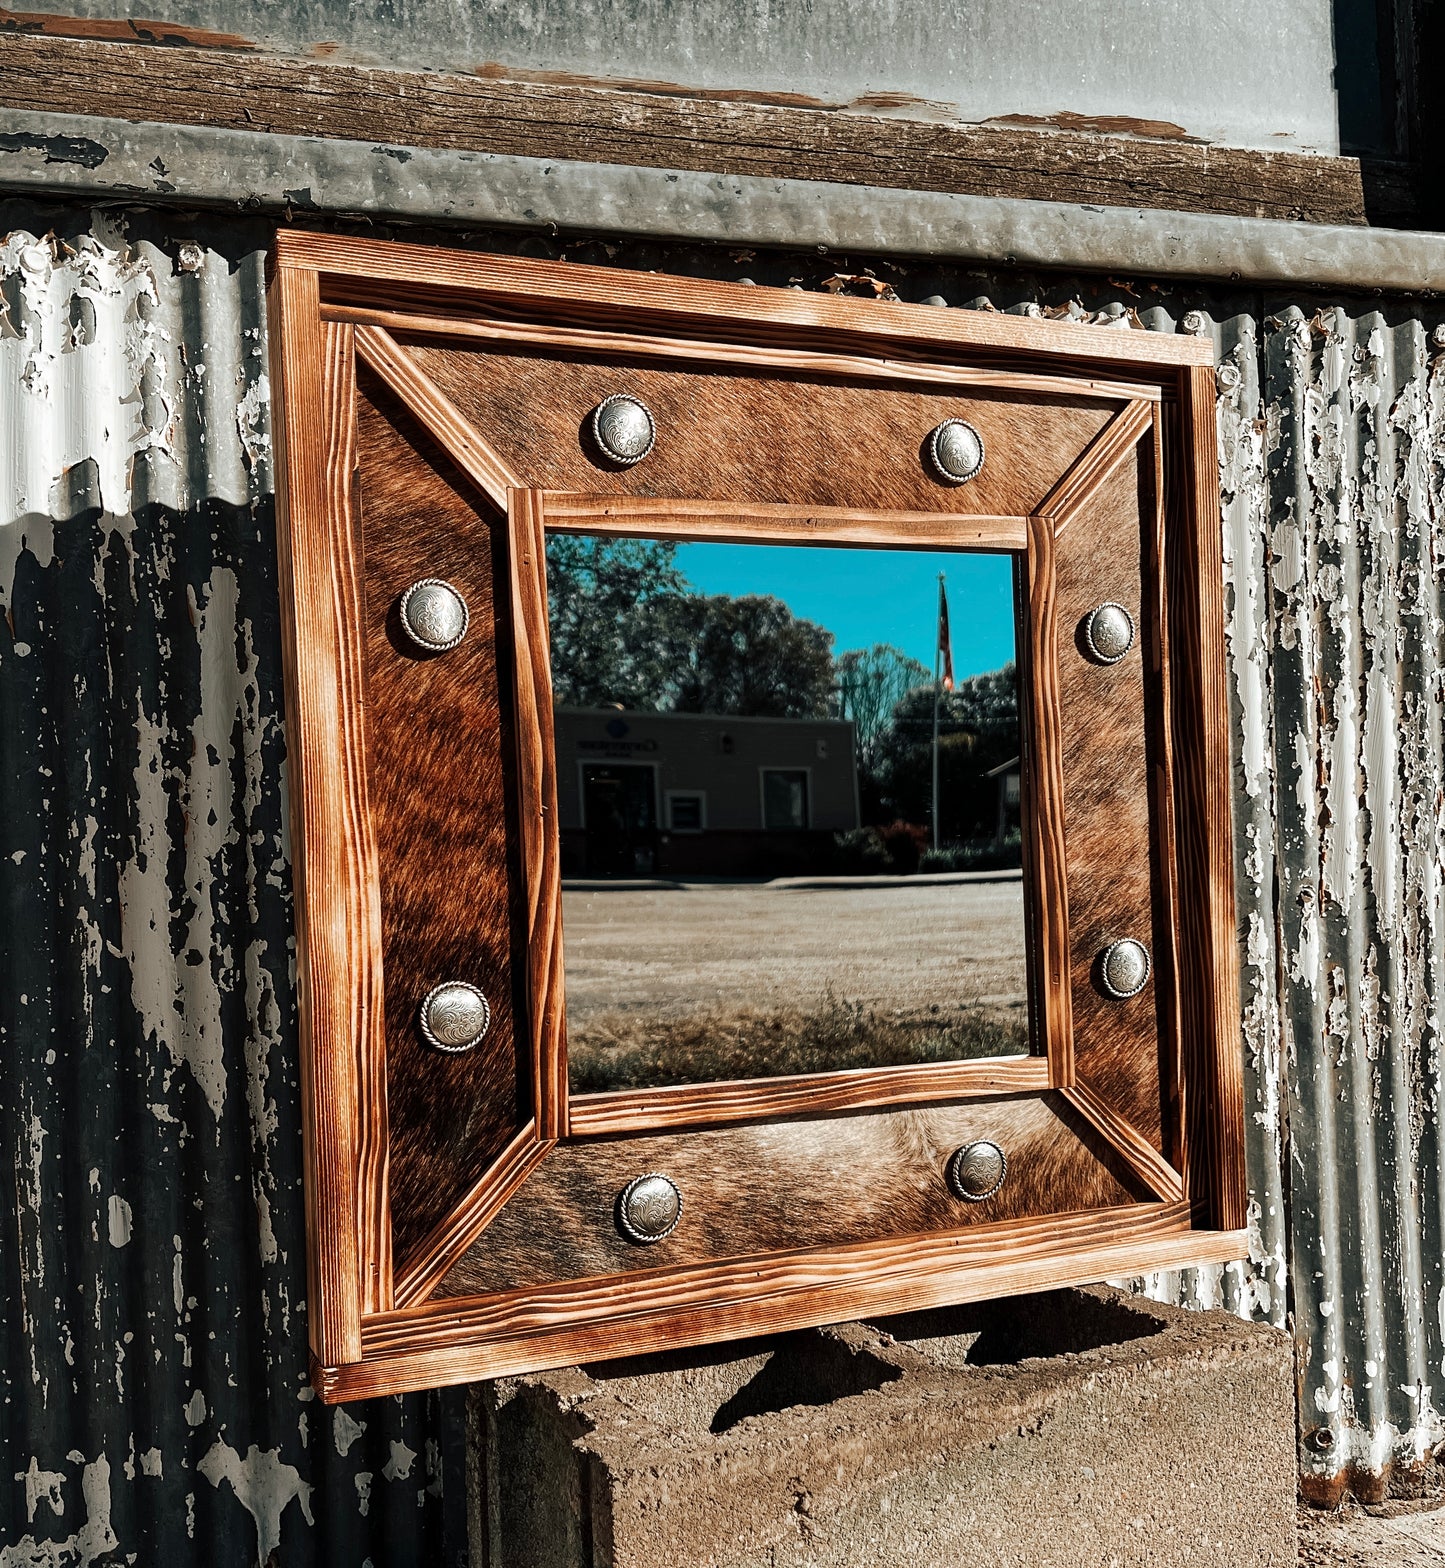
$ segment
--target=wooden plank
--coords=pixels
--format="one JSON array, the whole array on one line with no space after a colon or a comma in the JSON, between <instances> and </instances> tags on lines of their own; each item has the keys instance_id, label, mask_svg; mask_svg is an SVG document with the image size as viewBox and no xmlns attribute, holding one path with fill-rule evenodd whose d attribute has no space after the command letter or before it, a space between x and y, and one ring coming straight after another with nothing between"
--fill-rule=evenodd
<instances>
[{"instance_id":1,"label":"wooden plank","mask_svg":"<svg viewBox=\"0 0 1445 1568\"><path fill-rule=\"evenodd\" d=\"M1173 709L1168 610L1168 551L1170 543L1166 501L1164 420L1154 419L1147 450L1148 504L1144 581L1146 613L1151 626L1147 709L1152 751L1152 813L1157 841L1154 858L1155 897L1156 965L1154 984L1161 1049L1160 1090L1165 1122L1164 1149L1173 1168L1184 1176L1184 1196L1190 1194L1183 1049L1182 1001L1179 982L1180 901L1174 793Z\"/></svg>"},{"instance_id":2,"label":"wooden plank","mask_svg":"<svg viewBox=\"0 0 1445 1568\"><path fill-rule=\"evenodd\" d=\"M538 1138L535 1119L522 1128L505 1152L451 1213L416 1248L394 1286L394 1303L397 1308L406 1308L425 1299L454 1264L556 1145Z\"/></svg>"},{"instance_id":3,"label":"wooden plank","mask_svg":"<svg viewBox=\"0 0 1445 1568\"><path fill-rule=\"evenodd\" d=\"M518 757L519 810L526 905L527 994L529 999L533 1103L539 1137L546 1141L565 1136L567 1129L567 1086L559 841L545 568L545 508L539 491L512 489L507 496L511 585L511 617L514 654L513 679Z\"/></svg>"},{"instance_id":4,"label":"wooden plank","mask_svg":"<svg viewBox=\"0 0 1445 1568\"><path fill-rule=\"evenodd\" d=\"M376 854L366 790L364 678L359 656L359 582L350 498L354 412L343 404L352 380L345 364L352 351L350 329L320 323L315 273L278 266L269 290L273 385L277 389L278 543L285 672L302 1053L301 1085L307 1153L305 1189L308 1230L308 1327L313 1352L321 1362L359 1358L361 1302L383 1302L384 1244L377 1231L385 1212L384 1188L378 1191L378 1147L385 1148L384 1099L375 1095L375 1066L382 1054L381 936ZM363 1151L368 1192L361 1192Z\"/></svg>"},{"instance_id":5,"label":"wooden plank","mask_svg":"<svg viewBox=\"0 0 1445 1568\"><path fill-rule=\"evenodd\" d=\"M1069 895L1066 875L1053 524L1047 516L1030 517L1027 562L1028 613L1026 635L1020 642L1023 711L1022 737L1027 748L1026 765L1021 770L1024 830L1030 871L1029 919L1036 952L1037 998L1043 1016L1036 1024L1047 1054L1053 1087L1066 1088L1074 1082L1069 941Z\"/></svg>"},{"instance_id":6,"label":"wooden plank","mask_svg":"<svg viewBox=\"0 0 1445 1568\"><path fill-rule=\"evenodd\" d=\"M515 1293L485 1301L437 1303L369 1323L364 1365L313 1367L313 1383L327 1403L424 1387L441 1386L582 1361L640 1354L736 1338L1078 1284L1156 1269L1235 1260L1248 1255L1247 1233L1189 1232L1186 1206L1148 1204L1101 1214L1065 1215L924 1238L910 1237L822 1253L728 1261L639 1281L633 1309L620 1316L617 1297L627 1281L590 1281Z\"/></svg>"},{"instance_id":7,"label":"wooden plank","mask_svg":"<svg viewBox=\"0 0 1445 1568\"><path fill-rule=\"evenodd\" d=\"M701 279L328 235L299 229L281 229L275 237L276 255L290 265L315 267L322 275L321 296L327 303L468 310L493 316L507 310L583 327L613 325L630 332L667 331L701 338L711 334L722 317L736 340L799 347L825 332L838 353L953 355L966 347L979 363L1023 365L1031 355L1052 355L1054 367L1120 367L1125 377L1166 384L1177 366L1213 364L1213 346L1201 338L1144 331L1090 331L1073 324L979 311L955 310L744 286Z\"/></svg>"},{"instance_id":8,"label":"wooden plank","mask_svg":"<svg viewBox=\"0 0 1445 1568\"><path fill-rule=\"evenodd\" d=\"M1234 1227L1245 1224L1244 1095L1233 863L1227 658L1224 637L1222 530L1215 436L1215 385L1213 373L1201 368L1181 373L1178 438L1165 450L1170 467L1170 516L1177 542L1169 563L1169 603L1175 700L1174 737L1179 879L1188 894L1179 907L1180 973L1191 1187L1202 1222Z\"/></svg>"},{"instance_id":9,"label":"wooden plank","mask_svg":"<svg viewBox=\"0 0 1445 1568\"><path fill-rule=\"evenodd\" d=\"M1147 402L1133 402L1119 412L1089 446L1037 510L1053 519L1056 538L1084 510L1149 429L1155 414Z\"/></svg>"},{"instance_id":10,"label":"wooden plank","mask_svg":"<svg viewBox=\"0 0 1445 1568\"><path fill-rule=\"evenodd\" d=\"M507 490L518 483L499 456L385 330L374 325L355 328L357 351L368 365L381 376L462 469L498 509L505 509Z\"/></svg>"},{"instance_id":11,"label":"wooden plank","mask_svg":"<svg viewBox=\"0 0 1445 1568\"><path fill-rule=\"evenodd\" d=\"M370 1010L363 1036L357 1043L357 1225L363 1313L388 1310L392 1301L392 1228L389 1199L389 1114L386 1046L379 1002L383 999L384 952L380 934L379 855L365 752L370 692L364 651L352 669L357 700L350 706L359 754L348 761L360 770L356 791L361 862L357 873L367 881L366 913L357 937L367 955L357 980ZM356 366L353 336L328 325L324 393L332 441L326 455L325 474L332 527L339 629L351 649L362 648L365 588L361 523L357 499L358 452ZM349 711L345 696L340 711ZM307 644L299 643L302 658Z\"/></svg>"},{"instance_id":12,"label":"wooden plank","mask_svg":"<svg viewBox=\"0 0 1445 1568\"><path fill-rule=\"evenodd\" d=\"M1051 1085L1048 1063L1040 1056L937 1064L931 1063L788 1077L575 1095L570 1100L569 1130L572 1138L611 1135L807 1115L969 1098L1044 1092Z\"/></svg>"},{"instance_id":13,"label":"wooden plank","mask_svg":"<svg viewBox=\"0 0 1445 1568\"><path fill-rule=\"evenodd\" d=\"M1129 401L1162 401L1163 389L1156 385L1075 376L942 364L733 343L722 337L706 340L549 326L544 323L482 320L474 317L413 314L400 310L324 305L322 319L377 327L389 333L504 344L544 345L558 351L681 362L700 362L778 371L795 376L824 374L844 378L1073 396L1088 396Z\"/></svg>"},{"instance_id":14,"label":"wooden plank","mask_svg":"<svg viewBox=\"0 0 1445 1568\"><path fill-rule=\"evenodd\" d=\"M1101 1098L1083 1084L1078 1083L1063 1092L1065 1097L1107 1141L1141 1181L1164 1202L1182 1202L1185 1196L1182 1176L1159 1153L1151 1143Z\"/></svg>"},{"instance_id":15,"label":"wooden plank","mask_svg":"<svg viewBox=\"0 0 1445 1568\"><path fill-rule=\"evenodd\" d=\"M1029 519L1022 517L990 517L937 512L869 511L844 507L809 507L759 502L747 503L635 496L592 495L547 491L546 496L547 528L553 532L618 534L683 541L803 543L872 547L1006 551L1025 549Z\"/></svg>"},{"instance_id":16,"label":"wooden plank","mask_svg":"<svg viewBox=\"0 0 1445 1568\"><path fill-rule=\"evenodd\" d=\"M867 98L851 105L820 104L797 94L711 94L663 84L632 84L512 71L506 81L495 66L469 73L378 69L344 62L222 52L247 42L166 23L150 25L164 49L147 48L143 22L48 15L13 20L0 44L0 90L8 107L404 145L985 195L1348 224L1372 222L1366 203L1383 181L1354 158L1230 148L1150 135L1149 124L1109 126L1135 134L1107 135L1067 114L1039 126L964 124L904 113L874 114ZM1384 179L1401 183L1394 166L1381 166ZM1408 196L1391 210L1415 210Z\"/></svg>"}]
</instances>

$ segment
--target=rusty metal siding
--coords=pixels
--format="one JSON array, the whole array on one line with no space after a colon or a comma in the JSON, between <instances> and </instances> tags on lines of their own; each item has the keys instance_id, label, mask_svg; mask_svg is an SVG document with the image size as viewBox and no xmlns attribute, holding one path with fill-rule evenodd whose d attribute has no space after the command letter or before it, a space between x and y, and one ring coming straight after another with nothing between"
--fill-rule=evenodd
<instances>
[{"instance_id":1,"label":"rusty metal siding","mask_svg":"<svg viewBox=\"0 0 1445 1568\"><path fill-rule=\"evenodd\" d=\"M0 870L0 1137L17 1175L0 1217L0 1568L57 1560L236 1563L461 1561L465 1536L458 1403L429 1395L325 1411L306 1392L299 1115L262 276L268 226L234 219L56 210L0 204ZM1220 446L1232 683L1252 1257L1239 1266L1147 1280L1146 1289L1289 1324L1299 1345L1303 1469L1320 1496L1350 1475L1364 1492L1438 1441L1445 1343L1438 1098L1445 818L1441 579L1445 553L1445 409L1436 308L1408 304L872 263L903 297L1069 316L1083 330L1211 331L1220 361ZM811 288L854 268L840 258L490 236L478 244Z\"/></svg>"},{"instance_id":2,"label":"rusty metal siding","mask_svg":"<svg viewBox=\"0 0 1445 1568\"><path fill-rule=\"evenodd\" d=\"M228 1565L443 1561L442 1404L434 1395L328 1411L307 1389L298 1083L262 279L265 232L222 229L193 274L177 270L178 245L161 231L72 217L53 243L37 214L10 212L0 253L0 600L0 780L4 914L0 934L0 1149L16 1176L0 1215L0 1565L131 1562Z\"/></svg>"},{"instance_id":3,"label":"rusty metal siding","mask_svg":"<svg viewBox=\"0 0 1445 1568\"><path fill-rule=\"evenodd\" d=\"M1230 318L1215 329L1221 364L1220 427L1235 731L1235 805L1254 1246L1250 1266L1148 1282L1154 1292L1258 1314L1293 1329L1298 1353L1302 1477L1307 1496L1330 1502L1348 1485L1367 1498L1381 1495L1394 1469L1415 1465L1445 1437L1436 1395L1445 1367L1439 1114L1442 882L1445 871L1445 746L1442 742L1442 568L1445 564L1445 385L1439 310L1264 299L1251 319Z\"/></svg>"}]
</instances>

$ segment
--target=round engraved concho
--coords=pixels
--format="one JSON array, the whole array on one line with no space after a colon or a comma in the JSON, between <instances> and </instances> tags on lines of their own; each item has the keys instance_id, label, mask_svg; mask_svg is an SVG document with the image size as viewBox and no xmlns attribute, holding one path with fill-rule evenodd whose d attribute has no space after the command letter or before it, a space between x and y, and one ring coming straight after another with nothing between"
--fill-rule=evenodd
<instances>
[{"instance_id":1,"label":"round engraved concho","mask_svg":"<svg viewBox=\"0 0 1445 1568\"><path fill-rule=\"evenodd\" d=\"M457 646L465 637L469 623L469 610L461 593L445 580L426 578L413 583L403 594L400 604L400 620L403 631L416 646L428 652L445 652Z\"/></svg>"},{"instance_id":2,"label":"round engraved concho","mask_svg":"<svg viewBox=\"0 0 1445 1568\"><path fill-rule=\"evenodd\" d=\"M948 1185L955 1195L967 1201L981 1202L995 1195L1001 1187L1007 1174L1007 1161L1003 1150L993 1141L979 1140L962 1146L951 1157L947 1169Z\"/></svg>"},{"instance_id":3,"label":"round engraved concho","mask_svg":"<svg viewBox=\"0 0 1445 1568\"><path fill-rule=\"evenodd\" d=\"M1125 607L1115 602L1105 602L1095 607L1084 620L1082 632L1085 646L1094 662L1105 665L1117 663L1126 656L1134 642L1135 630L1133 619Z\"/></svg>"},{"instance_id":4,"label":"round engraved concho","mask_svg":"<svg viewBox=\"0 0 1445 1568\"><path fill-rule=\"evenodd\" d=\"M675 1229L681 1217L682 1201L679 1190L668 1177L655 1173L650 1173L636 1178L628 1184L619 1197L617 1208L617 1223L624 1236L635 1244L648 1244L662 1240Z\"/></svg>"},{"instance_id":5,"label":"round engraved concho","mask_svg":"<svg viewBox=\"0 0 1445 1568\"><path fill-rule=\"evenodd\" d=\"M931 430L927 443L928 458L937 478L949 485L962 485L974 478L984 466L985 452L983 438L974 425L959 419L949 419Z\"/></svg>"},{"instance_id":6,"label":"round engraved concho","mask_svg":"<svg viewBox=\"0 0 1445 1568\"><path fill-rule=\"evenodd\" d=\"M655 425L651 412L641 400L625 394L613 394L604 400L592 413L590 423L592 436L598 448L607 459L620 466L630 466L642 460L652 451L655 441Z\"/></svg>"},{"instance_id":7,"label":"round engraved concho","mask_svg":"<svg viewBox=\"0 0 1445 1568\"><path fill-rule=\"evenodd\" d=\"M1150 954L1143 944L1131 937L1111 942L1102 952L1100 958L1100 980L1105 992L1114 999L1125 1000L1138 995L1148 982L1151 970Z\"/></svg>"},{"instance_id":8,"label":"round engraved concho","mask_svg":"<svg viewBox=\"0 0 1445 1568\"><path fill-rule=\"evenodd\" d=\"M419 1011L419 1028L426 1042L435 1049L452 1055L473 1049L485 1036L491 1022L491 1009L483 991L465 982L451 981L435 986L426 996Z\"/></svg>"}]
</instances>

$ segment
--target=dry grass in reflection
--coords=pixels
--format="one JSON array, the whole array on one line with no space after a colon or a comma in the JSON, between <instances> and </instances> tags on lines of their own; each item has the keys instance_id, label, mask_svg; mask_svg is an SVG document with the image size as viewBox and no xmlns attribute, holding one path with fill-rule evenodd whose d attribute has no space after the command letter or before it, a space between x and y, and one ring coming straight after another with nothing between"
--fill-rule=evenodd
<instances>
[{"instance_id":1,"label":"dry grass in reflection","mask_svg":"<svg viewBox=\"0 0 1445 1568\"><path fill-rule=\"evenodd\" d=\"M1029 1048L1025 1023L979 1009L885 1010L828 993L815 1008L785 1007L769 1010L711 1010L672 1018L613 1012L593 1013L581 1027L569 1029L569 1080L573 1093L807 1074L850 1069L1024 1054Z\"/></svg>"}]
</instances>

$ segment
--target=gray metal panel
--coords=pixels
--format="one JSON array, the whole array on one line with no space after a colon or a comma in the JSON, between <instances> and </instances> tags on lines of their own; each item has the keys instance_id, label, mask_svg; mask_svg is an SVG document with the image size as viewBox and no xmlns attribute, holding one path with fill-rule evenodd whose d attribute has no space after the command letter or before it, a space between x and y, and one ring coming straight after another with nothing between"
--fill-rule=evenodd
<instances>
[{"instance_id":1,"label":"gray metal panel","mask_svg":"<svg viewBox=\"0 0 1445 1568\"><path fill-rule=\"evenodd\" d=\"M307 215L362 214L370 222L438 223L743 246L813 247L980 262L1177 279L1209 278L1290 287L1319 283L1351 294L1376 289L1436 293L1445 279L1445 237L1434 233L959 194L871 188L832 182L697 172L349 141L0 109L0 189L97 201L138 201Z\"/></svg>"},{"instance_id":2,"label":"gray metal panel","mask_svg":"<svg viewBox=\"0 0 1445 1568\"><path fill-rule=\"evenodd\" d=\"M721 0L526 0L510 4L460 5L444 0L398 0L376 7L325 0L259 7L218 0L149 0L141 23L118 0L67 0L62 10L74 17L128 23L150 37L187 29L280 53L332 55L392 66L591 82L636 82L685 94L736 96L970 121L1004 117L1048 125L1116 119L1113 128L1257 147L1338 152L1331 0L1281 0L1267 8L1228 0L1093 0L1086 5L1056 0L980 0L944 7L927 0L894 0L886 5L817 0L805 5Z\"/></svg>"},{"instance_id":3,"label":"gray metal panel","mask_svg":"<svg viewBox=\"0 0 1445 1568\"><path fill-rule=\"evenodd\" d=\"M269 230L235 221L50 212L1 206L0 317L0 730L5 921L0 933L0 1131L18 1181L0 1224L0 1478L0 1532L0 1544L62 1542L83 1563L116 1554L231 1568L278 1541L284 1562L453 1560L455 1488L448 1401L422 1397L327 1412L305 1397L299 1119L261 265ZM1431 1392L1442 1364L1441 1155L1437 1124L1445 839L1441 573L1445 558L1445 387L1433 336L1441 315L1403 304L1198 291L874 261L904 297L1069 315L1084 330L1177 330L1187 308L1203 309L1226 372L1220 410L1230 640L1253 1247L1247 1263L1149 1282L1151 1290L1291 1323L1299 1343L1303 1408L1306 1465L1321 1489L1346 1465L1376 1476L1442 1435ZM841 258L531 240L527 250L780 284L851 270ZM206 249L199 273L178 271L179 240L196 237Z\"/></svg>"}]
</instances>

